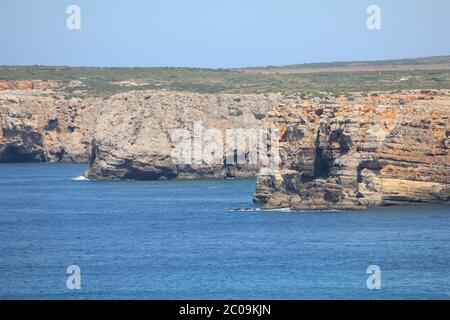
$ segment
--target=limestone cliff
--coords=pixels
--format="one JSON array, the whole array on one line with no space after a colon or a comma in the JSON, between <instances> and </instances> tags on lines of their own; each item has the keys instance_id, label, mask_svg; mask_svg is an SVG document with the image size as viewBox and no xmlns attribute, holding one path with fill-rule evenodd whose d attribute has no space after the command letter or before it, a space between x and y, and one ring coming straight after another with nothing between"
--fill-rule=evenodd
<instances>
[{"instance_id":1,"label":"limestone cliff","mask_svg":"<svg viewBox=\"0 0 450 320\"><path fill-rule=\"evenodd\" d=\"M86 176L97 179L173 179L251 177L255 177L259 168L256 164L228 165L221 159L213 164L201 162L183 163L175 163L172 154L174 143L171 133L178 129L184 129L192 133L196 123L201 125L205 131L212 127L221 131L222 137L226 137L226 128L258 128L264 125L264 118L268 111L279 105L279 95L247 95L182 93L161 91L136 91L114 95L105 105L95 124L92 149L92 162Z\"/></svg>"},{"instance_id":2,"label":"limestone cliff","mask_svg":"<svg viewBox=\"0 0 450 320\"><path fill-rule=\"evenodd\" d=\"M278 125L282 133L280 140L281 167L272 175L259 175L254 199L269 208L280 207L289 207L296 210L307 209L350 209L361 208L371 205L389 205L409 203L450 201L450 159L449 155L450 137L450 97L447 92L428 91L405 94L372 96L368 98L349 101L343 98L331 104L314 103L294 100L270 112L268 121Z\"/></svg>"},{"instance_id":3,"label":"limestone cliff","mask_svg":"<svg viewBox=\"0 0 450 320\"><path fill-rule=\"evenodd\" d=\"M356 93L350 93L340 98L329 95L320 99L302 95L262 94L205 94L164 91L130 91L109 96L76 98L68 96L56 89L62 84L49 81L1 81L0 86L0 162L26 161L73 162L90 162L87 177L95 179L171 179L257 177L257 189L253 199L268 208L289 207L296 209L346 209L361 208L371 205L389 205L409 203L449 202L450 168L449 148L450 144L450 93L447 89L375 94L369 97ZM246 162L239 164L226 162L224 154L214 155L220 160L213 163L196 162L180 163L174 162L173 153L176 140L171 134L176 130L182 129L193 132L197 123L205 130L216 129L225 137L229 128L279 130L279 139L269 143L271 149L278 144L280 162L274 171L262 170L263 164ZM248 150L233 150L233 158L248 157Z\"/></svg>"},{"instance_id":4,"label":"limestone cliff","mask_svg":"<svg viewBox=\"0 0 450 320\"><path fill-rule=\"evenodd\" d=\"M45 92L41 90L23 90L24 83L22 82L17 90L10 90L0 91L0 162L30 162L37 161L60 162L73 162L77 163L88 162L91 148L92 132L92 127L97 111L102 103L99 99L90 98L82 99L71 98L66 100L62 94L55 92Z\"/></svg>"}]
</instances>

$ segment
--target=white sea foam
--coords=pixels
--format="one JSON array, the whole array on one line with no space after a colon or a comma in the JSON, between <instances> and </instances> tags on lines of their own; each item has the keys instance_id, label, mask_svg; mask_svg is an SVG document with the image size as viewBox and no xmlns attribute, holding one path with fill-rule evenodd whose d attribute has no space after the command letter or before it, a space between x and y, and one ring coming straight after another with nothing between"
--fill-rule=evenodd
<instances>
[{"instance_id":1,"label":"white sea foam","mask_svg":"<svg viewBox=\"0 0 450 320\"><path fill-rule=\"evenodd\" d=\"M323 213L330 212L341 212L345 210L332 209L324 210L293 210L289 208L277 208L273 209L255 208L236 208L234 209L230 209L227 211L244 212L258 211L263 212L276 212L297 213L318 213L325 212Z\"/></svg>"},{"instance_id":2,"label":"white sea foam","mask_svg":"<svg viewBox=\"0 0 450 320\"><path fill-rule=\"evenodd\" d=\"M236 208L232 209L227 210L229 211L240 212L257 211L261 211L261 209L259 208Z\"/></svg>"},{"instance_id":3,"label":"white sea foam","mask_svg":"<svg viewBox=\"0 0 450 320\"><path fill-rule=\"evenodd\" d=\"M70 180L79 181L87 181L91 180L85 177L86 176L80 175L82 176L75 177Z\"/></svg>"},{"instance_id":4,"label":"white sea foam","mask_svg":"<svg viewBox=\"0 0 450 320\"><path fill-rule=\"evenodd\" d=\"M277 212L295 212L289 208L277 208L275 209L261 209L261 211Z\"/></svg>"},{"instance_id":5,"label":"white sea foam","mask_svg":"<svg viewBox=\"0 0 450 320\"><path fill-rule=\"evenodd\" d=\"M288 208L281 208L273 209L255 208L236 208L234 209L230 209L227 211L245 212L261 211L262 212L295 212Z\"/></svg>"}]
</instances>

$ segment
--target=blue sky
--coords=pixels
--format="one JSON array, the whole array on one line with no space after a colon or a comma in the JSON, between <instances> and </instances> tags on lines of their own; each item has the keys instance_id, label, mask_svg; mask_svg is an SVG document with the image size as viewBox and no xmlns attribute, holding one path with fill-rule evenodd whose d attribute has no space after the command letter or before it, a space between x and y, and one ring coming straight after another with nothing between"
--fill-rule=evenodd
<instances>
[{"instance_id":1,"label":"blue sky","mask_svg":"<svg viewBox=\"0 0 450 320\"><path fill-rule=\"evenodd\" d=\"M141 0L38 0L0 0L0 65L129 66L244 67L334 61L367 60L443 55L450 55L450 1L446 0L287 0ZM381 7L382 30L369 31L366 26L367 15L366 10L371 3ZM66 8L73 3L81 8L81 30L69 30L66 26Z\"/></svg>"}]
</instances>

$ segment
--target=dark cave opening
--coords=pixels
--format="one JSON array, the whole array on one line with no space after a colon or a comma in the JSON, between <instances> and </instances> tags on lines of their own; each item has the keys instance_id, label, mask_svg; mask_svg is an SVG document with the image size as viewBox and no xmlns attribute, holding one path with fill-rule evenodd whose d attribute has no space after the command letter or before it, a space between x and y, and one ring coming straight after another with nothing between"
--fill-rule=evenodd
<instances>
[{"instance_id":1,"label":"dark cave opening","mask_svg":"<svg viewBox=\"0 0 450 320\"><path fill-rule=\"evenodd\" d=\"M362 182L362 176L361 174L362 170L367 169L371 170L373 172L378 176L381 174L381 171L383 167L382 163L377 159L373 159L375 160L369 160L363 161L358 165L357 170L357 182L360 183Z\"/></svg>"},{"instance_id":2,"label":"dark cave opening","mask_svg":"<svg viewBox=\"0 0 450 320\"><path fill-rule=\"evenodd\" d=\"M19 146L9 145L11 146L6 146L4 150L0 154L0 161L5 163L10 162L41 162L45 161L43 154L35 151L30 152L26 150Z\"/></svg>"},{"instance_id":3,"label":"dark cave opening","mask_svg":"<svg viewBox=\"0 0 450 320\"><path fill-rule=\"evenodd\" d=\"M328 157L327 157L323 147L321 146L320 139L320 131L318 131L316 136L315 145L314 171L314 178L321 178L325 179L329 177L330 175L332 161L333 160Z\"/></svg>"},{"instance_id":4,"label":"dark cave opening","mask_svg":"<svg viewBox=\"0 0 450 320\"><path fill-rule=\"evenodd\" d=\"M49 119L47 125L45 129L48 131L59 131L59 124L57 119Z\"/></svg>"}]
</instances>

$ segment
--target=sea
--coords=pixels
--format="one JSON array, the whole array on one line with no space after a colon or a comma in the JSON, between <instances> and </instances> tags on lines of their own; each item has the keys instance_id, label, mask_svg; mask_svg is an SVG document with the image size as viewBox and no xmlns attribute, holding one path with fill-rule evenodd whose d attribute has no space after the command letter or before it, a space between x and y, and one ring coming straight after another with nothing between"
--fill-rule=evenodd
<instances>
[{"instance_id":1,"label":"sea","mask_svg":"<svg viewBox=\"0 0 450 320\"><path fill-rule=\"evenodd\" d=\"M255 180L127 181L93 181L82 178L86 165L25 163L21 164L0 164L0 299L341 299L450 299L450 205L369 208L363 211L292 212L288 209L264 210L252 204Z\"/></svg>"}]
</instances>

